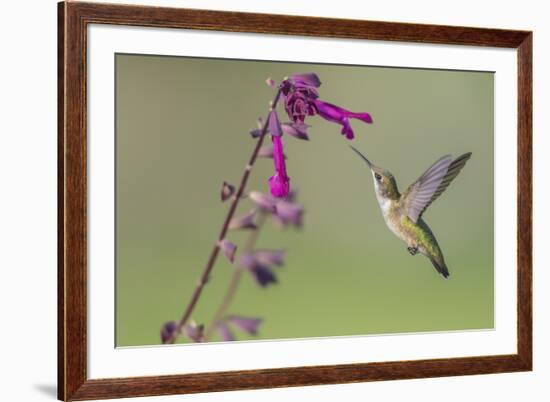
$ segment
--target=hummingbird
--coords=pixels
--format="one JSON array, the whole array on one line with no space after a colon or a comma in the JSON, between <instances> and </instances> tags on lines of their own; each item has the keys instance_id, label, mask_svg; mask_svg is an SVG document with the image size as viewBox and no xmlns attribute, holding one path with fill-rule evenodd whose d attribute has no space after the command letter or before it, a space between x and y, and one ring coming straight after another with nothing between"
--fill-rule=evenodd
<instances>
[{"instance_id":1,"label":"hummingbird","mask_svg":"<svg viewBox=\"0 0 550 402\"><path fill-rule=\"evenodd\" d=\"M410 185L404 193L400 194L395 178L388 170L377 166L370 162L362 153L352 146L351 148L365 161L370 169L373 178L376 197L385 222L388 227L396 236L407 244L407 249L411 255L421 254L427 257L441 276L448 279L449 272L444 259L443 254L433 233L422 217L425 211L446 189L457 176L471 156L471 152L466 153L453 160L451 155L444 155L432 165L415 181Z\"/></svg>"}]
</instances>

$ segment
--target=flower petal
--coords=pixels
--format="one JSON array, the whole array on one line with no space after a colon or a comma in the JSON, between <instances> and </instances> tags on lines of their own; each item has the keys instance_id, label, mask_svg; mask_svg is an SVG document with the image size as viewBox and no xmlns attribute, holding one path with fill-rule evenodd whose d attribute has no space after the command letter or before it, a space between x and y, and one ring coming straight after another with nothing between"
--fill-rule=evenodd
<instances>
[{"instance_id":1,"label":"flower petal","mask_svg":"<svg viewBox=\"0 0 550 402\"><path fill-rule=\"evenodd\" d=\"M174 335L177 328L177 325L175 321L171 321L167 322L162 326L160 334L162 343L165 344L171 339L172 339Z\"/></svg>"},{"instance_id":2,"label":"flower petal","mask_svg":"<svg viewBox=\"0 0 550 402\"><path fill-rule=\"evenodd\" d=\"M272 197L269 195L256 191L251 191L249 194L249 198L258 205L261 209L269 211L274 211L275 209L276 200Z\"/></svg>"},{"instance_id":3,"label":"flower petal","mask_svg":"<svg viewBox=\"0 0 550 402\"><path fill-rule=\"evenodd\" d=\"M255 256L251 254L242 254L240 257L239 261L239 265L244 268L250 270L256 267L257 263Z\"/></svg>"},{"instance_id":4,"label":"flower petal","mask_svg":"<svg viewBox=\"0 0 550 402\"><path fill-rule=\"evenodd\" d=\"M354 134L349 122L349 118L355 118L367 123L372 123L372 119L369 113L358 113L352 112L333 104L316 99L313 101L320 116L329 121L337 123L342 125L341 133L349 139L354 139Z\"/></svg>"},{"instance_id":5,"label":"flower petal","mask_svg":"<svg viewBox=\"0 0 550 402\"><path fill-rule=\"evenodd\" d=\"M290 178L283 176L278 173L277 172L274 176L270 177L269 182L270 189L271 193L274 197L281 198L285 197L288 195L290 188Z\"/></svg>"},{"instance_id":6,"label":"flower petal","mask_svg":"<svg viewBox=\"0 0 550 402\"><path fill-rule=\"evenodd\" d=\"M280 136L272 136L273 148L273 157L275 170L276 174L269 179L270 190L272 195L278 198L285 197L288 195L290 188L290 178L287 176L282 141Z\"/></svg>"},{"instance_id":7,"label":"flower petal","mask_svg":"<svg viewBox=\"0 0 550 402\"><path fill-rule=\"evenodd\" d=\"M343 117L341 121L342 126L341 133L341 134L346 136L346 138L350 140L354 138L354 133L352 128L347 117Z\"/></svg>"},{"instance_id":8,"label":"flower petal","mask_svg":"<svg viewBox=\"0 0 550 402\"><path fill-rule=\"evenodd\" d=\"M224 254L231 263L233 263L237 247L234 243L231 242L226 239L222 239L218 244Z\"/></svg>"},{"instance_id":9,"label":"flower petal","mask_svg":"<svg viewBox=\"0 0 550 402\"><path fill-rule=\"evenodd\" d=\"M257 227L255 223L254 224L254 219L256 211L252 210L244 215L232 219L229 224L228 227L229 230L250 229L256 229Z\"/></svg>"},{"instance_id":10,"label":"flower petal","mask_svg":"<svg viewBox=\"0 0 550 402\"><path fill-rule=\"evenodd\" d=\"M304 124L296 123L282 123L281 125L283 133L294 137L298 139L305 140L310 140L307 132L308 125Z\"/></svg>"},{"instance_id":11,"label":"flower petal","mask_svg":"<svg viewBox=\"0 0 550 402\"><path fill-rule=\"evenodd\" d=\"M251 335L256 335L258 331L259 326L263 320L260 318L255 318L240 316L228 316L227 321L240 329L245 332Z\"/></svg>"},{"instance_id":12,"label":"flower petal","mask_svg":"<svg viewBox=\"0 0 550 402\"><path fill-rule=\"evenodd\" d=\"M271 250L265 249L263 250L259 250L255 251L254 255L257 261L261 264L269 266L280 266L284 264L284 259L286 254L286 250Z\"/></svg>"},{"instance_id":13,"label":"flower petal","mask_svg":"<svg viewBox=\"0 0 550 402\"><path fill-rule=\"evenodd\" d=\"M300 205L286 201L281 200L276 203L276 214L279 219L285 224L290 224L299 227L301 227L303 223L302 221L303 215L303 209Z\"/></svg>"},{"instance_id":14,"label":"flower petal","mask_svg":"<svg viewBox=\"0 0 550 402\"><path fill-rule=\"evenodd\" d=\"M275 276L268 266L261 264L257 259L255 255L251 254L245 254L240 256L239 265L248 270L255 280L261 287L265 287L272 283L276 283L277 281Z\"/></svg>"},{"instance_id":15,"label":"flower petal","mask_svg":"<svg viewBox=\"0 0 550 402\"><path fill-rule=\"evenodd\" d=\"M224 181L222 186L221 195L221 201L223 202L230 198L234 193L235 191L235 187L232 185Z\"/></svg>"},{"instance_id":16,"label":"flower petal","mask_svg":"<svg viewBox=\"0 0 550 402\"><path fill-rule=\"evenodd\" d=\"M221 323L217 325L217 329L223 341L229 342L230 341L235 341L235 338L233 334L229 328L225 323Z\"/></svg>"},{"instance_id":17,"label":"flower petal","mask_svg":"<svg viewBox=\"0 0 550 402\"><path fill-rule=\"evenodd\" d=\"M304 73L302 74L295 74L288 77L288 81L295 85L298 85L303 84L309 86L318 87L322 84L318 76L314 73Z\"/></svg>"},{"instance_id":18,"label":"flower petal","mask_svg":"<svg viewBox=\"0 0 550 402\"><path fill-rule=\"evenodd\" d=\"M257 283L262 287L267 287L271 283L277 283L276 277L272 271L269 268L259 265L254 269L250 271Z\"/></svg>"}]
</instances>

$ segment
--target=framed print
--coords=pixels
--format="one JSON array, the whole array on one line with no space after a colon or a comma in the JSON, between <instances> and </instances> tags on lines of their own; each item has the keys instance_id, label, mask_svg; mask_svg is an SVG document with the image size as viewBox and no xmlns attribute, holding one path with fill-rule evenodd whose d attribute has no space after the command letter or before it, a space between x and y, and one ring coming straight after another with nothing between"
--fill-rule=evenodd
<instances>
[{"instance_id":1,"label":"framed print","mask_svg":"<svg viewBox=\"0 0 550 402\"><path fill-rule=\"evenodd\" d=\"M59 400L81 400L523 371L532 369L531 197L532 193L532 32L520 31L152 7L63 2L59 4L59 253L58 362Z\"/></svg>"}]
</instances>

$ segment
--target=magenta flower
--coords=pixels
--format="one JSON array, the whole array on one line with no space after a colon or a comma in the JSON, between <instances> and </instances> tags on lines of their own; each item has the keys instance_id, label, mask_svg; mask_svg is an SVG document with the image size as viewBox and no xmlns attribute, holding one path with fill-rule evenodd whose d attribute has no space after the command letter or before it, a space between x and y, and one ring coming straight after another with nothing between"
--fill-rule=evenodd
<instances>
[{"instance_id":1,"label":"magenta flower","mask_svg":"<svg viewBox=\"0 0 550 402\"><path fill-rule=\"evenodd\" d=\"M283 149L282 141L280 136L272 136L273 146L273 155L275 170L275 175L270 178L269 182L271 194L275 197L280 198L286 197L289 193L290 189L290 179L287 175L286 171L286 167Z\"/></svg>"},{"instance_id":2,"label":"magenta flower","mask_svg":"<svg viewBox=\"0 0 550 402\"><path fill-rule=\"evenodd\" d=\"M370 114L352 112L343 108L321 100L316 89L322 84L316 74L312 73L302 74L293 75L281 83L281 89L284 99L285 109L290 119L296 124L300 126L304 124L305 118L309 116L319 115L326 120L342 125L341 133L346 136L350 140L354 138L354 133L349 121L350 118L358 119L369 124L373 122Z\"/></svg>"},{"instance_id":3,"label":"magenta flower","mask_svg":"<svg viewBox=\"0 0 550 402\"><path fill-rule=\"evenodd\" d=\"M373 122L369 113L359 113L351 112L345 109L335 105L316 99L313 101L320 116L326 120L340 124L342 127L341 134L345 135L348 140L354 139L354 133L348 119L353 118L358 119L369 124Z\"/></svg>"}]
</instances>

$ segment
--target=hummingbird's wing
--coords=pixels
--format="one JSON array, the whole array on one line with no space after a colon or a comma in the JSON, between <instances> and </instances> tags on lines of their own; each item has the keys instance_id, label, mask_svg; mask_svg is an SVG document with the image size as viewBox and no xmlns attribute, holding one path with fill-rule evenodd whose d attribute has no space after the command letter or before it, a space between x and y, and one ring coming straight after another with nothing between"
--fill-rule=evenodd
<instances>
[{"instance_id":1,"label":"hummingbird's wing","mask_svg":"<svg viewBox=\"0 0 550 402\"><path fill-rule=\"evenodd\" d=\"M460 156L453 161L451 156L447 155L441 158L436 162L418 179L406 190L402 197L403 204L410 219L416 223L427 208L434 201L443 193L450 183L458 174L471 156L471 153L467 153Z\"/></svg>"}]
</instances>

